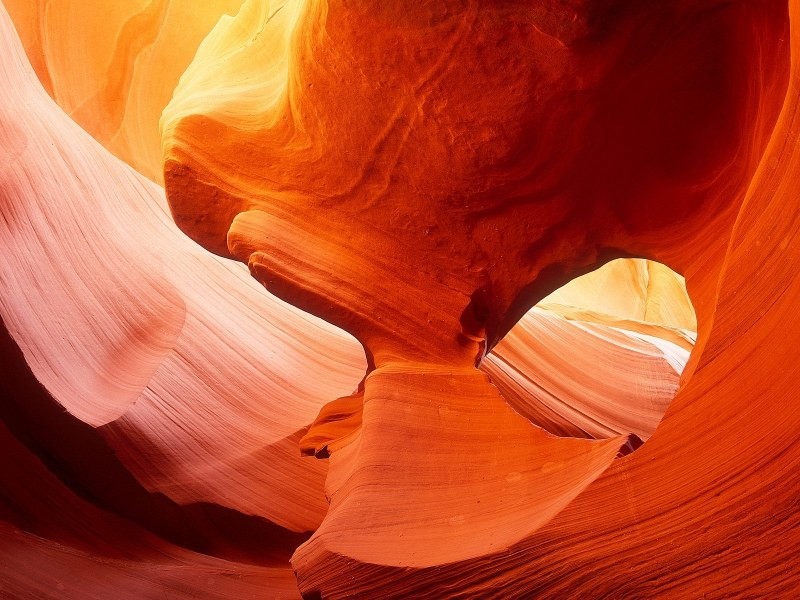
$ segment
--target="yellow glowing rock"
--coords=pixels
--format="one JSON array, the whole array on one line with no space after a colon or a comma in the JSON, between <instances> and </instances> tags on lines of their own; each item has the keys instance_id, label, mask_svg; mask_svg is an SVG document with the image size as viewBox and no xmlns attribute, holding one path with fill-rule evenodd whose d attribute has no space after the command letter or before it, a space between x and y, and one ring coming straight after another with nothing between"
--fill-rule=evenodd
<instances>
[{"instance_id":1,"label":"yellow glowing rock","mask_svg":"<svg viewBox=\"0 0 800 600\"><path fill-rule=\"evenodd\" d=\"M4 0L38 76L50 94L72 118L112 152L152 180L162 182L162 174L158 122L163 109L169 101L181 75L194 56L199 44L223 15L236 13L244 0L79 0Z\"/></svg>"}]
</instances>

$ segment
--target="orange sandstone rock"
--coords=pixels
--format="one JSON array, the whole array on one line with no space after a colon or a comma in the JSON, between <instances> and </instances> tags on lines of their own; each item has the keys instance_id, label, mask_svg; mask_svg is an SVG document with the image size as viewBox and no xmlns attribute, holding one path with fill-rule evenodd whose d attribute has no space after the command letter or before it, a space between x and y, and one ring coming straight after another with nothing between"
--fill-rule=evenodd
<instances>
[{"instance_id":1,"label":"orange sandstone rock","mask_svg":"<svg viewBox=\"0 0 800 600\"><path fill-rule=\"evenodd\" d=\"M4 0L36 73L50 94L73 119L113 153L153 181L163 182L160 152L158 122L163 109L169 101L181 75L191 61L198 46L215 24L225 15L236 14L244 0L205 0L201 2L181 0Z\"/></svg>"},{"instance_id":2,"label":"orange sandstone rock","mask_svg":"<svg viewBox=\"0 0 800 600\"><path fill-rule=\"evenodd\" d=\"M353 343L336 331L269 299L241 270L205 254L177 234L165 216L159 190L110 157L55 108L38 87L10 33L3 56L6 76L15 82L2 97L3 164L4 278L2 314L13 336L4 342L10 350L18 342L33 372L69 415L48 399L47 392L32 385L24 389L21 357L4 356L10 378L4 381L3 419L38 452L49 456L55 468L98 503L155 533L153 547L170 546L170 552L207 552L228 559L270 561L303 538L263 520L268 519L289 529L311 529L318 523L326 506L321 488L326 463L298 458L299 435L328 399L355 387L363 367ZM61 590L49 579L37 583L35 575L9 564L2 581L15 594L40 593L47 585L70 595L101 577L114 577L122 595L137 593L136 574L150 567L150 556L129 559L132 533L112 519L102 526L89 503L77 505L61 499L42 506L31 499L46 491L36 479L20 479L21 463L5 482L16 496L12 508L0 506L4 519L50 542L28 543L22 533L12 552L52 561L54 581L67 569L81 569L79 580ZM109 570L102 566L114 547L127 559ZM52 550L50 543L64 544L82 556ZM172 578L157 578L153 590L171 586ZM10 110L21 104L27 107L22 119ZM357 426L361 415L359 398L352 423ZM46 496L70 498L67 488ZM286 562L277 576L285 585ZM256 578L259 584L274 589L268 579ZM309 378L311 361L319 374ZM2 446L13 457L10 441ZM236 573L249 572L237 562ZM42 262L41 255L59 258Z\"/></svg>"},{"instance_id":3,"label":"orange sandstone rock","mask_svg":"<svg viewBox=\"0 0 800 600\"><path fill-rule=\"evenodd\" d=\"M362 423L332 452L328 488L332 507L321 527L294 556L301 591L311 596L440 597L449 591L478 597L546 593L561 596L695 589L697 551L720 573L747 568L741 554L726 555L739 506L715 499L705 514L698 499L724 482L725 473L748 473L765 455L742 449L755 413L745 420L734 417L737 404L719 393L702 396L715 428L702 425L680 401L713 363L699 352L685 376L686 386L668 413L677 427L666 420L642 451L606 470L622 441L611 437L592 468L512 494L508 513L497 504L466 508L476 497L503 503L509 482L500 477L520 460L533 469L537 456L576 456L589 441L526 438L504 415L488 384L472 369L535 303L567 280L617 256L655 258L683 273L698 310L702 351L720 326L718 283L732 265L724 257L730 231L759 163L786 90L787 18L785 2L719 2L711 0L648 4L442 2L415 8L391 2L249 2L236 18L217 27L199 50L162 118L166 188L173 215L183 230L212 251L247 262L253 275L274 294L351 332L364 345L368 360ZM682 523L714 517L713 532L666 550ZM786 582L764 571L742 583L763 591ZM634 575L621 565L649 543L655 548ZM432 413L435 406L465 414L465 421L454 425ZM589 561L606 560L613 573L589 579ZM768 431L775 418L746 399ZM753 540L778 525L753 525ZM727 457L721 431L738 455ZM705 590L723 582L708 575ZM665 529L651 528L647 519L659 519ZM697 472L701 448L708 458ZM514 519L527 514L527 529Z\"/></svg>"},{"instance_id":4,"label":"orange sandstone rock","mask_svg":"<svg viewBox=\"0 0 800 600\"><path fill-rule=\"evenodd\" d=\"M153 595L236 598L263 592L292 596L286 548L301 544L296 532L317 529L291 558L300 592L307 597L583 597L788 596L798 587L798 413L794 408L798 244L795 206L800 172L799 4L781 0L637 2L401 2L301 0L216 3L173 21L189 4L157 2L99 10L97 2L29 4L6 0L44 85L96 138L155 180L153 124L198 43L197 51L161 118L165 181L170 209L179 226L205 248L248 264L251 274L278 297L353 334L367 355L340 331L266 296L233 264L205 253L180 236L166 214L160 189L108 155L63 115L36 84L5 14L0 10L0 71L13 85L0 89L0 310L9 335L0 348L21 375L0 377L3 391L0 529L0 591L19 596L105 597ZM655 259L683 274L698 317L695 323L679 277L649 261L611 265L588 283L550 295L559 285L618 256ZM64 31L61 18L106 15L111 26L84 39ZM174 63L144 51L148 39L177 40ZM117 48L110 59L74 47ZM31 565L43 559L52 567L41 577ZM72 74L68 56L82 56Z\"/></svg>"},{"instance_id":5,"label":"orange sandstone rock","mask_svg":"<svg viewBox=\"0 0 800 600\"><path fill-rule=\"evenodd\" d=\"M599 10L578 12L580 28L544 30L540 13L512 2L489 6L443 2L438 12L395 10L386 3L289 3L265 23L277 5L250 1L235 19L220 24L200 48L162 119L167 191L175 220L193 237L217 253L239 257L276 294L347 329L359 339L375 362L399 357L469 363L481 354L481 339L490 349L535 302L562 282L616 253L668 256L670 247L700 236L740 191L757 162L757 149L738 146L734 132L756 130L762 91L748 86L762 67L743 49L783 32L779 3L710 9L715 3L691 3L643 10L630 6L604 18ZM393 304L384 283L389 277L408 309ZM691 54L690 69L675 68Z\"/></svg>"},{"instance_id":6,"label":"orange sandstone rock","mask_svg":"<svg viewBox=\"0 0 800 600\"><path fill-rule=\"evenodd\" d=\"M585 321L566 321L538 307L530 311L483 362L481 368L515 410L549 432L564 436L604 438L621 434L634 433L643 440L647 440L655 430L677 390L681 374L689 356L688 350L661 337L641 334Z\"/></svg>"},{"instance_id":7,"label":"orange sandstone rock","mask_svg":"<svg viewBox=\"0 0 800 600\"><path fill-rule=\"evenodd\" d=\"M364 362L356 344L335 328L268 297L240 266L210 255L183 236L168 217L162 190L107 153L56 107L39 86L5 17L2 26L2 73L12 84L0 89L0 184L2 192L0 231L0 308L7 330L20 346L34 374L69 413L101 431L118 457L148 491L163 494L180 504L213 503L299 531L314 530L328 509L322 489L327 465L301 459L296 444L326 401L352 391L362 376Z\"/></svg>"}]
</instances>

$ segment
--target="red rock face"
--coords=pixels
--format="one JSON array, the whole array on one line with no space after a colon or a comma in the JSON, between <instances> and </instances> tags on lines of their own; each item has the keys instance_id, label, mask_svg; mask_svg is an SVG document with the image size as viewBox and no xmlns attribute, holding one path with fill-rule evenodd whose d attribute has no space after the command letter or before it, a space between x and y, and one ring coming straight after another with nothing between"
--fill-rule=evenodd
<instances>
[{"instance_id":1,"label":"red rock face","mask_svg":"<svg viewBox=\"0 0 800 600\"><path fill-rule=\"evenodd\" d=\"M178 224L204 246L249 263L254 274L278 295L352 332L378 363L400 356L425 361L472 362L482 351L471 342L484 339L490 349L536 301L580 272L616 254L661 255L677 244L671 230L680 228L687 246L730 201L734 182L743 187L757 162L736 132L755 132L762 102L776 103L752 85L753 77L780 61L775 39L785 32L785 6L749 2L736 7L706 2L643 10L635 3L618 3L608 14L579 7L562 19L584 21L577 31L544 33L537 13L515 4L439 3L439 12L412 12L400 19L383 4L309 3L286 13L286 61L294 67L281 73L282 94L256 107L260 112L243 123L234 115L243 102L218 91L239 89L252 75L206 56L203 46L163 117L166 183L171 208ZM242 62L269 41L260 38L238 50ZM318 254L303 260L305 246L313 237ZM221 164L237 176L217 183ZM768 59L748 49L772 44ZM389 300L393 296L404 298L411 311ZM203 137L218 141L200 153ZM215 84L206 91L197 71ZM390 274L396 291L382 286ZM380 32L366 45L366 31Z\"/></svg>"},{"instance_id":2,"label":"red rock face","mask_svg":"<svg viewBox=\"0 0 800 600\"><path fill-rule=\"evenodd\" d=\"M800 586L798 492L800 412L794 409L798 320L800 109L798 71L800 4L783 0L641 2L394 2L310 0L209 3L183 30L168 19L185 8L181 2L108 10L115 51L104 68L88 50L76 51L77 76L52 56L57 31L44 7L5 0L44 87L105 149L66 116L37 82L7 14L0 10L0 72L9 85L0 90L0 309L4 324L0 481L0 591L15 597L150 597L475 597L788 597ZM680 277L654 262L616 263L590 281L550 296L560 285L619 256L657 260L684 275L696 321ZM159 113L165 193L153 182L154 128ZM58 14L98 16L98 3L66 2ZM175 40L177 61L159 67L166 40ZM109 45L105 32L80 42L96 51ZM163 40L147 55L144 38Z\"/></svg>"}]
</instances>

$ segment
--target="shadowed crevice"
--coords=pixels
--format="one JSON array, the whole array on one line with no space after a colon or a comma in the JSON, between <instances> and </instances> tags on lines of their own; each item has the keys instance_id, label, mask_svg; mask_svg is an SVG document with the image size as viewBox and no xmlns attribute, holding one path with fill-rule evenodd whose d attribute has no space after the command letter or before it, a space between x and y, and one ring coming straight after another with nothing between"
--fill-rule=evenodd
<instances>
[{"instance_id":1,"label":"shadowed crevice","mask_svg":"<svg viewBox=\"0 0 800 600\"><path fill-rule=\"evenodd\" d=\"M36 379L28 366L20 349L2 324L0 334L0 417L15 438L44 463L48 469L79 496L101 508L134 522L168 541L191 550L239 562L263 565L285 565L295 548L306 540L310 534L289 531L260 517L245 515L234 510L211 503L197 503L181 506L161 494L147 492L120 462L98 431L69 414ZM24 507L5 507L1 515L24 528Z\"/></svg>"}]
</instances>

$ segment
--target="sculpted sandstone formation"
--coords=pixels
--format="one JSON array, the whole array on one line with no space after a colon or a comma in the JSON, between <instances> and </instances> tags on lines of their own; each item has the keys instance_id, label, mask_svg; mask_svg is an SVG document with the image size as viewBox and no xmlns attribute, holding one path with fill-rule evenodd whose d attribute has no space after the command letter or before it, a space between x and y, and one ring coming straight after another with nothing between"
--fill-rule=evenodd
<instances>
[{"instance_id":1,"label":"sculpted sandstone formation","mask_svg":"<svg viewBox=\"0 0 800 600\"><path fill-rule=\"evenodd\" d=\"M31 63L46 90L74 120L117 156L154 181L163 182L159 140L158 121L181 75L191 61L198 45L223 14L236 14L243 0L72 0L4 0L5 6L13 20Z\"/></svg>"},{"instance_id":2,"label":"sculpted sandstone formation","mask_svg":"<svg viewBox=\"0 0 800 600\"><path fill-rule=\"evenodd\" d=\"M0 591L16 597L267 597L584 597L787 596L798 584L798 415L794 407L797 285L798 55L800 6L793 1L565 2L393 2L313 0L213 2L194 12L189 3L3 2L0 15L0 138L0 307L4 324L0 479ZM584 279L561 285L620 256ZM68 31L77 22L90 36Z\"/></svg>"}]
</instances>

